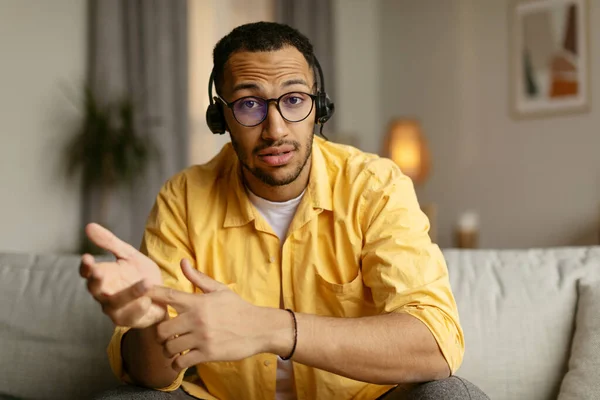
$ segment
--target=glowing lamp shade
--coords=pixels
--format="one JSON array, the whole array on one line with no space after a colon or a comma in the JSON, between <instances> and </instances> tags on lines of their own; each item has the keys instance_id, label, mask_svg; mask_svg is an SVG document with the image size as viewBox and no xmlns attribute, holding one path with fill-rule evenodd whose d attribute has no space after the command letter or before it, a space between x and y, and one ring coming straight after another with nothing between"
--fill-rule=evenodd
<instances>
[{"instance_id":1,"label":"glowing lamp shade","mask_svg":"<svg viewBox=\"0 0 600 400\"><path fill-rule=\"evenodd\" d=\"M426 141L421 129L419 122L415 120L405 120L402 119L393 121L389 127L385 144L384 155L392 160L399 166L403 173L411 178L415 184L422 183L428 176L430 168L430 156Z\"/></svg>"}]
</instances>

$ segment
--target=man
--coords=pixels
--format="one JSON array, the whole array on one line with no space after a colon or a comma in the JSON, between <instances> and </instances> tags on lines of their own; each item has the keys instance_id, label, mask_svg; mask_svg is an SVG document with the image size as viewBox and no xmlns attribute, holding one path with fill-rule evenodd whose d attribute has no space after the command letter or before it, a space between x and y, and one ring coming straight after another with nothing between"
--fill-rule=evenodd
<instances>
[{"instance_id":1,"label":"man","mask_svg":"<svg viewBox=\"0 0 600 400\"><path fill-rule=\"evenodd\" d=\"M88 254L82 257L81 273L88 281L88 289L117 327L108 349L112 368L119 378L147 389L127 387L100 398L347 399L401 398L486 398L473 385L450 375L460 366L465 346L443 256L428 236L428 222L419 209L412 184L391 161L313 137L314 122L325 123L333 108L319 96L318 66L308 39L289 26L272 23L253 23L236 28L214 47L214 80L218 95L207 116L212 130L227 129L232 141L210 163L183 171L165 184L149 217L140 253L95 223L86 227L89 238L118 257L116 262L98 263Z\"/></svg>"}]
</instances>

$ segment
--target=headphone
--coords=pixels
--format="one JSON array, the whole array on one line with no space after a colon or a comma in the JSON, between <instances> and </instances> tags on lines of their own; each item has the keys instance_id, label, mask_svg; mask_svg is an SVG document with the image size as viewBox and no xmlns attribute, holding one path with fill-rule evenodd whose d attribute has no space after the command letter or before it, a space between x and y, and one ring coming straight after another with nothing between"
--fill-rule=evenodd
<instances>
[{"instance_id":1,"label":"headphone","mask_svg":"<svg viewBox=\"0 0 600 400\"><path fill-rule=\"evenodd\" d=\"M313 56L319 79L320 87L316 95L315 103L316 113L315 123L321 126L321 134L323 126L332 116L335 110L335 105L330 99L325 91L324 79L323 72L316 56ZM222 103L216 101L217 97L213 97L212 89L214 82L214 77L215 71L213 67L209 80L208 92L210 104L207 109L206 114L206 121L209 128L214 134L224 134L227 129Z\"/></svg>"}]
</instances>

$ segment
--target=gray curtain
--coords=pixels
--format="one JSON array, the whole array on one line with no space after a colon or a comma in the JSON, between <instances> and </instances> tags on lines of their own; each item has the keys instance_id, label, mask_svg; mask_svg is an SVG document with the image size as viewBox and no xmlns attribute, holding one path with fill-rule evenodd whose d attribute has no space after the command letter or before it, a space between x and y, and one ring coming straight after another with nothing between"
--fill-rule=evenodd
<instances>
[{"instance_id":1,"label":"gray curtain","mask_svg":"<svg viewBox=\"0 0 600 400\"><path fill-rule=\"evenodd\" d=\"M324 72L325 88L331 99L335 102L333 96L335 92L333 76L335 72L334 58L334 42L333 38L334 32L332 10L332 0L276 0L276 18L278 22L287 24L297 29L302 33L307 36L313 45L315 53ZM335 119L335 115L326 125L325 134L334 130Z\"/></svg>"},{"instance_id":2,"label":"gray curtain","mask_svg":"<svg viewBox=\"0 0 600 400\"><path fill-rule=\"evenodd\" d=\"M144 176L139 178L132 187L121 189L111 195L107 225L119 236L135 246L139 244L147 216L162 184L172 175L187 166L188 77L187 30L187 0L89 0L88 9L89 37L88 56L88 83L100 101L111 101L124 95L132 99L136 108L136 122L144 134L150 136L160 150L160 162L154 162ZM82 217L84 223L97 220L99 210L97 195L84 189Z\"/></svg>"}]
</instances>

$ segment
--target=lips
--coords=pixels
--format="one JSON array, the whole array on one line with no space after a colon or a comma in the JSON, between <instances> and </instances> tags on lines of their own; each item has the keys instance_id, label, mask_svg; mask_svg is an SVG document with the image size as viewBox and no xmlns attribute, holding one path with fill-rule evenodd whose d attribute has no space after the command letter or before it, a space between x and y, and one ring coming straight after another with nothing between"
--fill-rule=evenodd
<instances>
[{"instance_id":1,"label":"lips","mask_svg":"<svg viewBox=\"0 0 600 400\"><path fill-rule=\"evenodd\" d=\"M294 151L294 146L290 145L281 145L283 146L271 147L267 148L260 151L258 153L259 156L268 156L279 155L287 153Z\"/></svg>"},{"instance_id":2,"label":"lips","mask_svg":"<svg viewBox=\"0 0 600 400\"><path fill-rule=\"evenodd\" d=\"M257 154L263 162L268 165L273 167L282 166L288 163L292 158L295 152L294 146L288 145L282 145L284 146L271 147L262 150Z\"/></svg>"}]
</instances>

